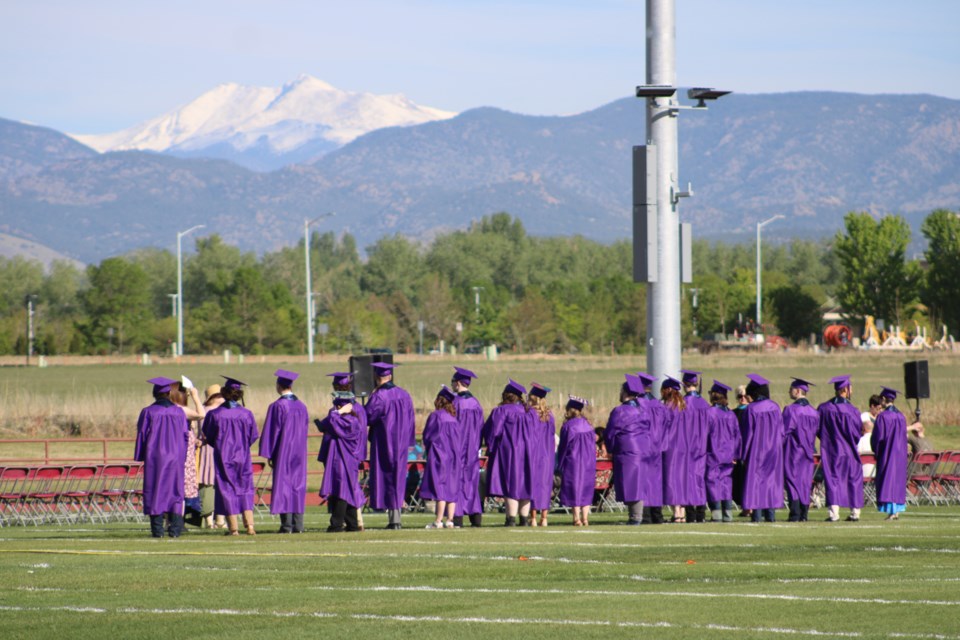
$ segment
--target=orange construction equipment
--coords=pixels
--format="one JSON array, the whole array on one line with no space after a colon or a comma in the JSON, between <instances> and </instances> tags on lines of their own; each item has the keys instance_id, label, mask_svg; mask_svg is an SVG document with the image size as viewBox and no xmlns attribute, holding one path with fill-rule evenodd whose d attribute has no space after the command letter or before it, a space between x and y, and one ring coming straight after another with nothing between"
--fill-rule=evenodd
<instances>
[{"instance_id":1,"label":"orange construction equipment","mask_svg":"<svg viewBox=\"0 0 960 640\"><path fill-rule=\"evenodd\" d=\"M844 324L835 324L827 327L824 331L823 337L824 345L828 347L841 348L851 346L851 342L853 334L852 329L848 326Z\"/></svg>"}]
</instances>

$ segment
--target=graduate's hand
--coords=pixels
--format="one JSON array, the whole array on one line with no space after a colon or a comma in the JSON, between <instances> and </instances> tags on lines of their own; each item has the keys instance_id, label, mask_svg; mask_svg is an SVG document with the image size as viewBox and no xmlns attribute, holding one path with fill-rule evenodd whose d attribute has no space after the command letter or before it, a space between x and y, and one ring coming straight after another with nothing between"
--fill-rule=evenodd
<instances>
[{"instance_id":1,"label":"graduate's hand","mask_svg":"<svg viewBox=\"0 0 960 640\"><path fill-rule=\"evenodd\" d=\"M353 411L353 407L352 403L347 403L337 409L337 412L342 415L347 413L351 413Z\"/></svg>"}]
</instances>

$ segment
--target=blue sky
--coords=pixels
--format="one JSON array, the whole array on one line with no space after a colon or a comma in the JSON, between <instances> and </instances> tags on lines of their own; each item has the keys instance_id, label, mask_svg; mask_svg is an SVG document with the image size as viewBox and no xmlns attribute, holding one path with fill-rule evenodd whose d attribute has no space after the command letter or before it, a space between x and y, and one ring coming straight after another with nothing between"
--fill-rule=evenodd
<instances>
[{"instance_id":1,"label":"blue sky","mask_svg":"<svg viewBox=\"0 0 960 640\"><path fill-rule=\"evenodd\" d=\"M161 2L46 0L30 1L0 0L0 117L32 122L72 133L101 133L122 129L180 106L221 82L277 87L305 72L346 90L404 94L420 104L457 111L479 106L493 106L528 114L568 114L588 110L631 94L632 87L644 82L644 0L278 0L271 2L244 0L165 0ZM960 0L803 0L677 0L678 85L713 86L745 93L822 90L868 93L930 93L960 100Z\"/></svg>"}]
</instances>

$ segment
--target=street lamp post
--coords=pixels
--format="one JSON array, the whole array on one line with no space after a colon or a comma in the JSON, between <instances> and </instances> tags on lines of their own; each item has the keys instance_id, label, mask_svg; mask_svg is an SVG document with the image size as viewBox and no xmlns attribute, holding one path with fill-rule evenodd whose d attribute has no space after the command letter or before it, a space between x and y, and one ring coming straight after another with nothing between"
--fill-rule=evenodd
<instances>
[{"instance_id":1,"label":"street lamp post","mask_svg":"<svg viewBox=\"0 0 960 640\"><path fill-rule=\"evenodd\" d=\"M763 226L785 217L784 215L778 214L766 220L757 223L756 238L756 324L755 333L763 334L761 309L762 301L762 295L761 288L762 284L761 275L761 230Z\"/></svg>"},{"instance_id":2,"label":"street lamp post","mask_svg":"<svg viewBox=\"0 0 960 640\"><path fill-rule=\"evenodd\" d=\"M471 288L475 294L475 311L477 320L479 321L480 313L480 292L484 290L484 287L479 286L475 286Z\"/></svg>"},{"instance_id":3,"label":"street lamp post","mask_svg":"<svg viewBox=\"0 0 960 640\"><path fill-rule=\"evenodd\" d=\"M177 327L178 331L177 350L177 357L183 356L183 302L182 279L182 238L195 230L206 227L203 225L197 225L185 231L177 232L177 261L178 265L177 276Z\"/></svg>"},{"instance_id":4,"label":"street lamp post","mask_svg":"<svg viewBox=\"0 0 960 640\"><path fill-rule=\"evenodd\" d=\"M310 248L309 227L322 219L335 215L334 211L320 215L311 220L305 219L304 224L306 290L305 294L307 327L308 359L309 364L314 362L314 313L312 297L311 271L310 260Z\"/></svg>"}]
</instances>

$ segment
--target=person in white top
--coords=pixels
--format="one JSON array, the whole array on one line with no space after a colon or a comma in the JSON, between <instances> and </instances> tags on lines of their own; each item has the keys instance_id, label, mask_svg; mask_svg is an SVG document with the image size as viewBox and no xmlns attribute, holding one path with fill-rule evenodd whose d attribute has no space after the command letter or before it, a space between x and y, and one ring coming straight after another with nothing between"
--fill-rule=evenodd
<instances>
[{"instance_id":1,"label":"person in white top","mask_svg":"<svg viewBox=\"0 0 960 640\"><path fill-rule=\"evenodd\" d=\"M861 418L863 424L862 435L858 444L858 452L862 454L867 453L873 453L871 446L871 436L876 417L882 409L882 398L878 395L872 395L869 400L869 410L862 413ZM875 470L875 464L864 464L863 467L864 478L870 478L874 476Z\"/></svg>"}]
</instances>

